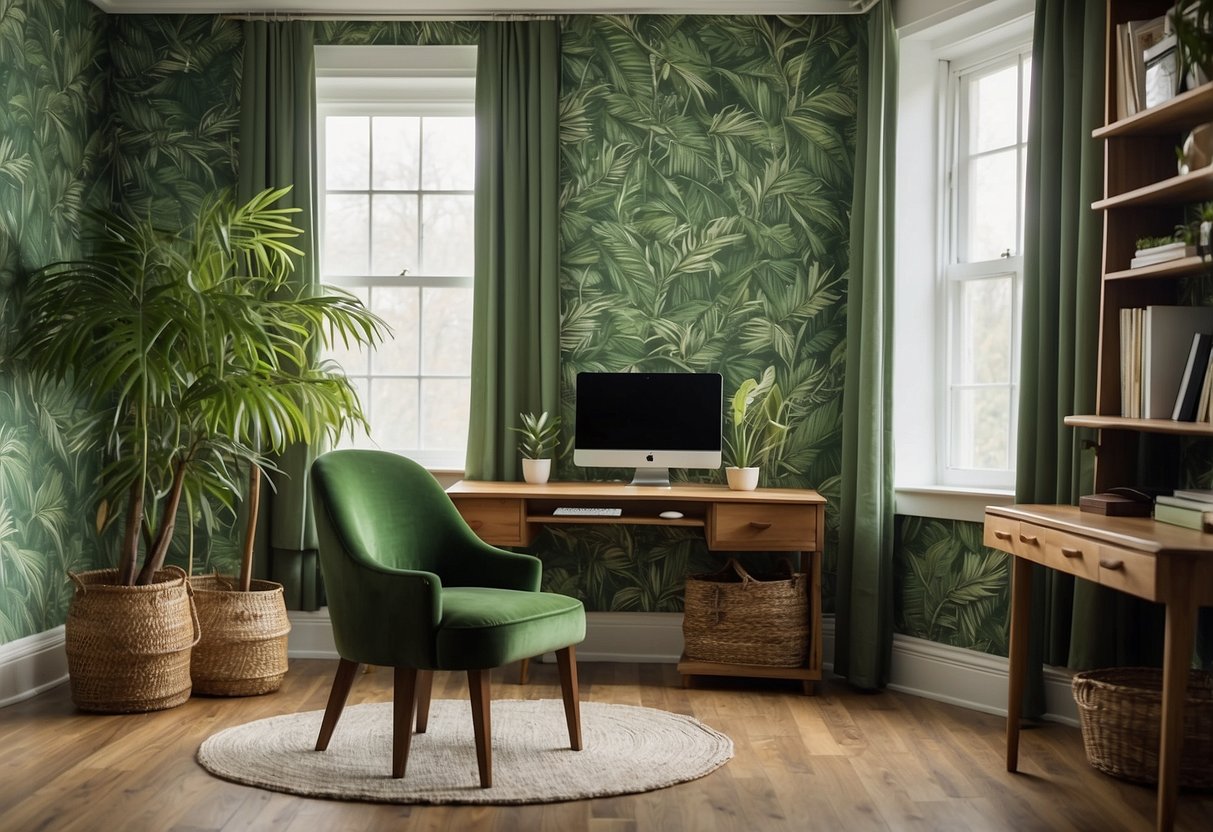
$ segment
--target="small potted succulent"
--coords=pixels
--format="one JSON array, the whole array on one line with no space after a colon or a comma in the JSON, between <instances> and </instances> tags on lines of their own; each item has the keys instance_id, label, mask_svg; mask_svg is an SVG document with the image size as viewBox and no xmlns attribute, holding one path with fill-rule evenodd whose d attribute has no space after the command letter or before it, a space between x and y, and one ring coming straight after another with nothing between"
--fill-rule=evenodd
<instances>
[{"instance_id":1,"label":"small potted succulent","mask_svg":"<svg viewBox=\"0 0 1213 832\"><path fill-rule=\"evenodd\" d=\"M550 476L552 459L549 455L554 453L557 443L561 421L559 416L551 416L545 411L537 416L532 413L520 413L521 427L510 428L520 434L519 449L522 456L523 477L527 483L538 484L546 483Z\"/></svg>"},{"instance_id":2,"label":"small potted succulent","mask_svg":"<svg viewBox=\"0 0 1213 832\"><path fill-rule=\"evenodd\" d=\"M726 476L729 487L734 490L753 490L757 487L761 466L773 460L781 448L788 430L784 414L786 404L775 378L775 367L768 367L759 379L750 378L743 381L730 400L728 426L725 441L732 465L726 468Z\"/></svg>"}]
</instances>

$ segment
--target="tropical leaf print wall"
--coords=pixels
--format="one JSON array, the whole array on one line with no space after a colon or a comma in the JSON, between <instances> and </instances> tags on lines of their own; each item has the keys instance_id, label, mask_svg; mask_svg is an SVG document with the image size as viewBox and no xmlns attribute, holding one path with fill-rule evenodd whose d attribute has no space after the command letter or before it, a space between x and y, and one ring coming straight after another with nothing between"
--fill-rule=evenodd
<instances>
[{"instance_id":1,"label":"tropical leaf print wall","mask_svg":"<svg viewBox=\"0 0 1213 832\"><path fill-rule=\"evenodd\" d=\"M724 373L726 391L773 365L781 388L797 404L785 457L766 474L766 483L817 488L831 497L839 474L845 297L856 94L855 45L860 29L855 18L613 16L568 18L562 39L561 206L563 417L574 431L575 376L580 371L712 371ZM584 597L591 609L680 610L684 575L719 565L694 533L599 527L557 534L541 547L550 579ZM574 479L601 474L575 469L566 458L559 476ZM828 514L830 551L836 538L832 509Z\"/></svg>"},{"instance_id":2,"label":"tropical leaf print wall","mask_svg":"<svg viewBox=\"0 0 1213 832\"><path fill-rule=\"evenodd\" d=\"M76 239L86 208L96 196L93 187L101 170L106 66L105 15L83 0L3 0L0 4L0 644L62 624L70 596L67 570L85 570L98 564L93 523L96 507L90 492L96 463L75 451L89 414L64 390L25 375L5 360L15 325L15 306L23 277L36 267L80 253Z\"/></svg>"}]
</instances>

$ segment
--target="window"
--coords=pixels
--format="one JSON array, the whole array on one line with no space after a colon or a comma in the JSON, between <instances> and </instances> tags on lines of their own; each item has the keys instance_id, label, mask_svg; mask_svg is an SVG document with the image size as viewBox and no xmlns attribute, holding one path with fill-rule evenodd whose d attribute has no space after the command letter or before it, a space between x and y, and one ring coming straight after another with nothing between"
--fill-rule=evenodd
<instances>
[{"instance_id":1,"label":"window","mask_svg":"<svg viewBox=\"0 0 1213 832\"><path fill-rule=\"evenodd\" d=\"M1034 4L1029 0L981 0L960 14L951 10L909 17L899 30L898 116L896 175L894 370L895 489L898 514L982 521L984 506L1013 500L1018 383L1026 124Z\"/></svg>"},{"instance_id":2,"label":"window","mask_svg":"<svg viewBox=\"0 0 1213 832\"><path fill-rule=\"evenodd\" d=\"M372 447L403 453L432 468L463 468L469 420L474 212L474 47L370 47L317 47L318 156L321 280L353 291L391 326L395 336L369 352L337 348L328 355L340 363L357 388L371 427L369 435L342 438L343 446Z\"/></svg>"},{"instance_id":3,"label":"window","mask_svg":"<svg viewBox=\"0 0 1213 832\"><path fill-rule=\"evenodd\" d=\"M946 333L941 364L944 368L942 418L936 421L943 434L938 438L939 480L945 484L1012 487L1014 483L1026 145L1026 121L1031 61L1028 49L1018 49L988 61L952 68L947 89L951 145L947 172L945 256L941 297Z\"/></svg>"}]
</instances>

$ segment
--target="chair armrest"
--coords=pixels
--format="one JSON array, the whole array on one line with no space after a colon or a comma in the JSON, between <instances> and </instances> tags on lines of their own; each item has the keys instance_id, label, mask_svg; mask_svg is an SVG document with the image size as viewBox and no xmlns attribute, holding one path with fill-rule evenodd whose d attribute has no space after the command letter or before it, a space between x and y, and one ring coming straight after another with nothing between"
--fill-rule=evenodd
<instances>
[{"instance_id":1,"label":"chair armrest","mask_svg":"<svg viewBox=\"0 0 1213 832\"><path fill-rule=\"evenodd\" d=\"M383 665L427 667L433 664L433 634L442 616L442 582L438 575L426 571L393 569L351 554L338 575L325 574L330 614L336 645L341 656L357 661Z\"/></svg>"},{"instance_id":2,"label":"chair armrest","mask_svg":"<svg viewBox=\"0 0 1213 832\"><path fill-rule=\"evenodd\" d=\"M527 591L539 591L542 574L542 562L536 557L529 554L508 551L484 542L464 524L461 529L448 539L443 554L442 582L448 586L474 586Z\"/></svg>"}]
</instances>

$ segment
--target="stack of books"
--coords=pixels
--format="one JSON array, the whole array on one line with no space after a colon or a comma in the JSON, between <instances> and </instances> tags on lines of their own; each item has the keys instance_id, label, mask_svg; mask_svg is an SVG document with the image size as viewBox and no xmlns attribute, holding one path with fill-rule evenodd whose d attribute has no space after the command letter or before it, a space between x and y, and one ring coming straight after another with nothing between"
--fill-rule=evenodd
<instances>
[{"instance_id":1,"label":"stack of books","mask_svg":"<svg viewBox=\"0 0 1213 832\"><path fill-rule=\"evenodd\" d=\"M1160 495L1155 499L1154 520L1201 531L1208 527L1213 528L1213 490L1205 489L1176 489L1173 495Z\"/></svg>"},{"instance_id":2,"label":"stack of books","mask_svg":"<svg viewBox=\"0 0 1213 832\"><path fill-rule=\"evenodd\" d=\"M1189 245L1180 240L1170 243L1136 250L1135 255L1130 262L1130 268L1138 268L1190 257L1195 257L1197 252L1195 245Z\"/></svg>"}]
</instances>

